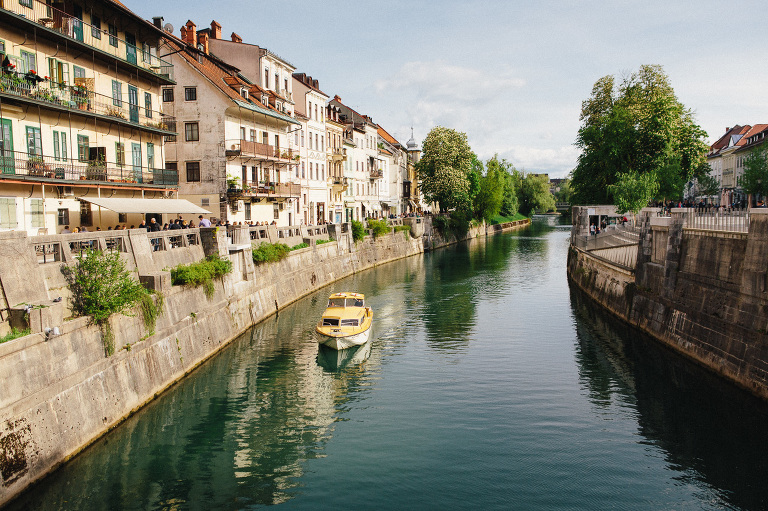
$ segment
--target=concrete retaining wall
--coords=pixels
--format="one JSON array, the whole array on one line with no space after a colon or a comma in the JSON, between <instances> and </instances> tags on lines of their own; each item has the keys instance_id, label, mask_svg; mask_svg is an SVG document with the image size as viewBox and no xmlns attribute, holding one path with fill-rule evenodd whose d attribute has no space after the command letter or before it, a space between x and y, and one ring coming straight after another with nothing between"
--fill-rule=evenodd
<instances>
[{"instance_id":1,"label":"concrete retaining wall","mask_svg":"<svg viewBox=\"0 0 768 511\"><path fill-rule=\"evenodd\" d=\"M0 289L11 311L25 303L37 305L29 313L33 334L0 345L0 381L5 382L0 398L0 505L63 463L165 390L251 326L298 299L341 278L390 261L424 252L424 237L430 238L428 220L415 218L404 221L413 225L411 230L354 243L348 225L278 228L271 226L222 229L208 228L150 233L140 230L88 233L28 238L22 233L0 233L0 255L19 264L0 266ZM74 263L79 250L93 247L118 251L129 269L135 270L145 284L162 291L166 303L153 332L147 331L140 317L114 316L109 321L115 336L116 354L105 358L101 329L84 318L64 321L69 294L61 268ZM231 259L234 272L215 282L215 292L208 298L202 288L170 287L169 267L199 260L210 253ZM251 244L287 241L309 242L310 247L294 251L281 262L255 266L251 256ZM10 323L7 312L0 323L7 332ZM58 328L59 335L45 335L45 329ZM315 240L331 238L335 241L318 245ZM506 229L528 225L521 222Z\"/></svg>"},{"instance_id":2,"label":"concrete retaining wall","mask_svg":"<svg viewBox=\"0 0 768 511\"><path fill-rule=\"evenodd\" d=\"M685 227L685 212L675 210L670 218L660 219L648 212L640 219L641 232L634 272L628 270L571 245L568 260L569 279L603 307L622 319L726 379L762 398L768 399L768 291L768 210L754 210L750 215L749 232L710 231Z\"/></svg>"}]
</instances>

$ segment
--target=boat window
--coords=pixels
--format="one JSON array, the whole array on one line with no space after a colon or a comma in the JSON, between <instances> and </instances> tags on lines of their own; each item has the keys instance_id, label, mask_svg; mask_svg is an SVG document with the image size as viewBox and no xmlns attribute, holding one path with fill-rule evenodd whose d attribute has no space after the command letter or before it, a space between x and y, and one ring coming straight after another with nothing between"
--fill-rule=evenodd
<instances>
[{"instance_id":1,"label":"boat window","mask_svg":"<svg viewBox=\"0 0 768 511\"><path fill-rule=\"evenodd\" d=\"M359 324L357 319L342 319L341 321L341 325L344 326L358 326L358 324Z\"/></svg>"},{"instance_id":2,"label":"boat window","mask_svg":"<svg viewBox=\"0 0 768 511\"><path fill-rule=\"evenodd\" d=\"M339 319L337 318L323 318L322 326L339 326Z\"/></svg>"},{"instance_id":3,"label":"boat window","mask_svg":"<svg viewBox=\"0 0 768 511\"><path fill-rule=\"evenodd\" d=\"M362 307L364 306L364 302L362 299L358 298L347 298L346 306L349 307Z\"/></svg>"},{"instance_id":4,"label":"boat window","mask_svg":"<svg viewBox=\"0 0 768 511\"><path fill-rule=\"evenodd\" d=\"M333 299L329 299L328 307L344 307L345 303L343 302L345 302L344 298L331 298Z\"/></svg>"}]
</instances>

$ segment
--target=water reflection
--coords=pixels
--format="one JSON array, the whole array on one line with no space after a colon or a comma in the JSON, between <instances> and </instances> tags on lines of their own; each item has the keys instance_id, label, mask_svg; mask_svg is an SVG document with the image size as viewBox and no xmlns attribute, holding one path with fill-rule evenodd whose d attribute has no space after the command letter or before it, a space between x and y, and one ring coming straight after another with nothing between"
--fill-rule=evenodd
<instances>
[{"instance_id":1,"label":"water reflection","mask_svg":"<svg viewBox=\"0 0 768 511\"><path fill-rule=\"evenodd\" d=\"M329 372L338 372L346 368L350 368L361 364L370 357L372 341L370 340L361 345L342 350L337 350L321 345L318 348L318 355L317 360L319 365Z\"/></svg>"},{"instance_id":2,"label":"water reflection","mask_svg":"<svg viewBox=\"0 0 768 511\"><path fill-rule=\"evenodd\" d=\"M713 500L722 500L739 509L768 509L768 497L765 492L765 478L768 471L768 414L764 403L739 390L724 384L719 378L675 354L601 311L574 288L571 298L574 314L578 319L576 355L582 381L594 406L604 410L613 402L623 403L626 412L635 414L638 426L639 441L662 448L669 468L679 473L677 480L682 484L694 484L703 493L710 493Z\"/></svg>"}]
</instances>

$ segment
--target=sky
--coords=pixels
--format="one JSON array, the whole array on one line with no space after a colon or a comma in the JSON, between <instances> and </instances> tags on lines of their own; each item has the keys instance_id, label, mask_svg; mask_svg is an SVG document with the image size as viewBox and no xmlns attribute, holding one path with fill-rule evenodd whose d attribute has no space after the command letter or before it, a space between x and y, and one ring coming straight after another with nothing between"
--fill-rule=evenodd
<instances>
[{"instance_id":1,"label":"sky","mask_svg":"<svg viewBox=\"0 0 768 511\"><path fill-rule=\"evenodd\" d=\"M371 118L404 145L412 134L419 145L434 126L444 126L467 134L470 148L484 161L497 154L524 171L549 173L550 177L566 177L576 164L579 151L574 145L579 126L580 103L588 98L597 79L610 74L619 80L646 64L662 64L681 103L694 112L696 121L708 133L711 144L734 124L768 123L768 62L763 48L768 9L759 1L559 1L422 1L274 0L267 2L220 0L213 2L122 0L125 5L146 20L158 15L174 27L174 35L190 19L201 29L210 26L211 19L220 22L224 39L234 31L246 42L266 48L319 81L320 90Z\"/></svg>"}]
</instances>

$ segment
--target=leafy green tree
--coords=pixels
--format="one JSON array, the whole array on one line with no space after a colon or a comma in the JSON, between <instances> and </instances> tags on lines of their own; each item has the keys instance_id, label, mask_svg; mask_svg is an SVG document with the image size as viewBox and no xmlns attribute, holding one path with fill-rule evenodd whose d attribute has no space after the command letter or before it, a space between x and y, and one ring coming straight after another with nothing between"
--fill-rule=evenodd
<instances>
[{"instance_id":1,"label":"leafy green tree","mask_svg":"<svg viewBox=\"0 0 768 511\"><path fill-rule=\"evenodd\" d=\"M442 210L454 209L471 211L473 187L478 185L472 181L478 176L472 177L474 173L472 168L473 154L468 144L466 134L444 127L435 127L429 133L423 143L421 160L416 164L416 170L421 183L420 188L426 202L438 202Z\"/></svg>"},{"instance_id":2,"label":"leafy green tree","mask_svg":"<svg viewBox=\"0 0 768 511\"><path fill-rule=\"evenodd\" d=\"M559 190L555 191L554 195L556 202L569 203L570 205L571 197L572 193L570 184L570 180L567 179L559 185Z\"/></svg>"},{"instance_id":3,"label":"leafy green tree","mask_svg":"<svg viewBox=\"0 0 768 511\"><path fill-rule=\"evenodd\" d=\"M582 103L581 122L576 144L582 151L571 177L574 204L613 203L612 187L619 179L619 175L646 174L654 176L658 183L658 193L666 197L680 197L685 183L691 179L704 162L707 146L704 141L706 134L695 122L692 112L680 103L662 67L655 65L644 65L636 72L624 78L618 86L612 76L603 77L594 84L591 97Z\"/></svg>"},{"instance_id":4,"label":"leafy green tree","mask_svg":"<svg viewBox=\"0 0 768 511\"><path fill-rule=\"evenodd\" d=\"M504 196L505 178L503 174L507 172L505 167L506 163L504 160L499 160L498 155L495 156L487 162L485 175L481 177L478 192L474 198L474 208L475 218L483 219L489 224L491 219L499 214Z\"/></svg>"},{"instance_id":5,"label":"leafy green tree","mask_svg":"<svg viewBox=\"0 0 768 511\"><path fill-rule=\"evenodd\" d=\"M710 174L711 167L705 163L705 170L696 177L696 187L698 195L709 196L713 196L718 194L720 190L720 185L718 181L714 176Z\"/></svg>"},{"instance_id":6,"label":"leafy green tree","mask_svg":"<svg viewBox=\"0 0 768 511\"><path fill-rule=\"evenodd\" d=\"M521 177L519 192L519 211L524 215L529 216L537 211L547 212L555 209L555 203L554 196L550 193L549 183L545 176L541 175L528 174Z\"/></svg>"},{"instance_id":7,"label":"leafy green tree","mask_svg":"<svg viewBox=\"0 0 768 511\"><path fill-rule=\"evenodd\" d=\"M743 161L744 172L739 179L739 185L749 196L749 204L751 205L753 195L760 194L764 197L768 195L768 147L760 146L750 151Z\"/></svg>"},{"instance_id":8,"label":"leafy green tree","mask_svg":"<svg viewBox=\"0 0 768 511\"><path fill-rule=\"evenodd\" d=\"M513 217L517 214L519 209L518 188L516 185L517 181L515 175L517 172L515 168L510 164L509 165L508 170L503 174L504 184L502 202L500 212L501 215L507 217Z\"/></svg>"},{"instance_id":9,"label":"leafy green tree","mask_svg":"<svg viewBox=\"0 0 768 511\"><path fill-rule=\"evenodd\" d=\"M641 173L632 171L619 174L618 179L615 183L608 186L614 198L614 203L620 213L632 212L634 214L647 205L657 192L659 184L654 173Z\"/></svg>"}]
</instances>

